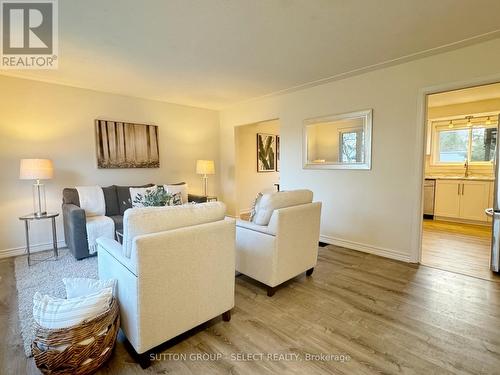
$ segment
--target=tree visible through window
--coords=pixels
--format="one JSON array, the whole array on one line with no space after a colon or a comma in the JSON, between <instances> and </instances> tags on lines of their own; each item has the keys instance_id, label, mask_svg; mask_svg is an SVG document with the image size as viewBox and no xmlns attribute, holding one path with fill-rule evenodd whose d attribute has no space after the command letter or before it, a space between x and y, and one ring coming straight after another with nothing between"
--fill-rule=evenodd
<instances>
[{"instance_id":1,"label":"tree visible through window","mask_svg":"<svg viewBox=\"0 0 500 375\"><path fill-rule=\"evenodd\" d=\"M462 163L467 160L471 162L488 162L493 160L497 141L497 128L493 127L479 126L476 125L468 127L464 126L459 128L451 129L438 129L436 133L438 144L436 161L443 163Z\"/></svg>"},{"instance_id":2,"label":"tree visible through window","mask_svg":"<svg viewBox=\"0 0 500 375\"><path fill-rule=\"evenodd\" d=\"M344 163L362 163L364 159L363 151L364 133L362 129L358 130L350 131L345 131L340 133L340 161Z\"/></svg>"}]
</instances>

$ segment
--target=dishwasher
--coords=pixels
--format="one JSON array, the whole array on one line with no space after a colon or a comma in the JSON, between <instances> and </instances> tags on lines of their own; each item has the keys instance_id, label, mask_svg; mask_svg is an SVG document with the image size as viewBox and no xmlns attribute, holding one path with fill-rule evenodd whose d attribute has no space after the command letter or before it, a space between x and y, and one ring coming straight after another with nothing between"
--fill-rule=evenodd
<instances>
[{"instance_id":1,"label":"dishwasher","mask_svg":"<svg viewBox=\"0 0 500 375\"><path fill-rule=\"evenodd\" d=\"M426 219L433 219L434 215L435 192L435 179L424 179L424 208L423 213L424 213L423 217Z\"/></svg>"}]
</instances>

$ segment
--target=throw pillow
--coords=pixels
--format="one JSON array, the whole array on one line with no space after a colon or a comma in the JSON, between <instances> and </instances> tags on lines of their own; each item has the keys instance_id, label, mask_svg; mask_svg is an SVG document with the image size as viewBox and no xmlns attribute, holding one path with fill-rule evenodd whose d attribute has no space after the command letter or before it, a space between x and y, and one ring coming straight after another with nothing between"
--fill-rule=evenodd
<instances>
[{"instance_id":1,"label":"throw pillow","mask_svg":"<svg viewBox=\"0 0 500 375\"><path fill-rule=\"evenodd\" d=\"M67 299L56 298L46 295L42 296L39 292L35 293L33 300L33 318L42 328L54 329L67 328L82 323L82 322L96 317L108 309L112 300L112 288L106 288L98 292L85 296Z\"/></svg>"},{"instance_id":2,"label":"throw pillow","mask_svg":"<svg viewBox=\"0 0 500 375\"><path fill-rule=\"evenodd\" d=\"M136 188L130 187L129 189L131 200L132 206L133 208L149 206L153 206L154 202L155 194L157 190L157 186L156 185L144 188Z\"/></svg>"},{"instance_id":3,"label":"throw pillow","mask_svg":"<svg viewBox=\"0 0 500 375\"><path fill-rule=\"evenodd\" d=\"M172 206L181 205L183 204L182 200L182 196L180 192L173 194L167 194L165 205L166 206Z\"/></svg>"},{"instance_id":4,"label":"throw pillow","mask_svg":"<svg viewBox=\"0 0 500 375\"><path fill-rule=\"evenodd\" d=\"M175 184L171 184L163 185L165 190L169 193L172 194L181 193L182 201L183 204L188 203L188 187L187 183L183 182L181 183Z\"/></svg>"},{"instance_id":5,"label":"throw pillow","mask_svg":"<svg viewBox=\"0 0 500 375\"><path fill-rule=\"evenodd\" d=\"M95 293L107 288L112 288L114 296L116 293L115 289L116 285L116 279L102 280L86 278L63 278L62 280L65 286L66 292L66 298L72 298L79 297Z\"/></svg>"},{"instance_id":6,"label":"throw pillow","mask_svg":"<svg viewBox=\"0 0 500 375\"><path fill-rule=\"evenodd\" d=\"M263 195L261 192L259 192L253 202L251 210L250 215L249 221L252 223L258 209L259 204L261 199Z\"/></svg>"}]
</instances>

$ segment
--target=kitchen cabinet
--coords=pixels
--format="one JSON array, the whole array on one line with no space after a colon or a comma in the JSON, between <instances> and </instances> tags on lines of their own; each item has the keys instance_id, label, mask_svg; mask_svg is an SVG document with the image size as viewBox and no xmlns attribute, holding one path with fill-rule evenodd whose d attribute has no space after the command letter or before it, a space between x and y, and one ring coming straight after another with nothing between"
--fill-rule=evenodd
<instances>
[{"instance_id":1,"label":"kitchen cabinet","mask_svg":"<svg viewBox=\"0 0 500 375\"><path fill-rule=\"evenodd\" d=\"M435 202L435 206L434 215L439 216L457 218L460 216L460 204L461 180L436 180Z\"/></svg>"},{"instance_id":2,"label":"kitchen cabinet","mask_svg":"<svg viewBox=\"0 0 500 375\"><path fill-rule=\"evenodd\" d=\"M490 181L472 180L451 180L441 179L436 181L435 206L435 211L433 215L446 218L488 222L488 217L483 211L490 206L492 191L492 184Z\"/></svg>"}]
</instances>

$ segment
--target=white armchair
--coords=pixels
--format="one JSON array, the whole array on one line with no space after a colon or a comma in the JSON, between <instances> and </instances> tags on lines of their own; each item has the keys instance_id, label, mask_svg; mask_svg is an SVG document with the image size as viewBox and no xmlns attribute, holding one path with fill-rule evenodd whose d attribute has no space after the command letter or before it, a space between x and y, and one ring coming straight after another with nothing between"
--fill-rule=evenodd
<instances>
[{"instance_id":1,"label":"white armchair","mask_svg":"<svg viewBox=\"0 0 500 375\"><path fill-rule=\"evenodd\" d=\"M312 202L312 192L308 190L297 190L263 195L256 205L255 212L252 222L240 220L236 222L236 270L241 273L261 282L267 286L268 297L274 295L277 286L303 272L310 276L317 262L317 257L320 226L321 202Z\"/></svg>"},{"instance_id":2,"label":"white armchair","mask_svg":"<svg viewBox=\"0 0 500 375\"><path fill-rule=\"evenodd\" d=\"M138 359L143 360L149 350L221 314L226 322L230 319L230 310L234 307L235 231L235 220L225 218L225 207L222 202L204 203L205 204L154 208L129 209L125 212L123 226L123 246L112 239L98 238L98 270L100 279L117 278L117 295L120 307L122 330L137 353L143 355Z\"/></svg>"}]
</instances>

